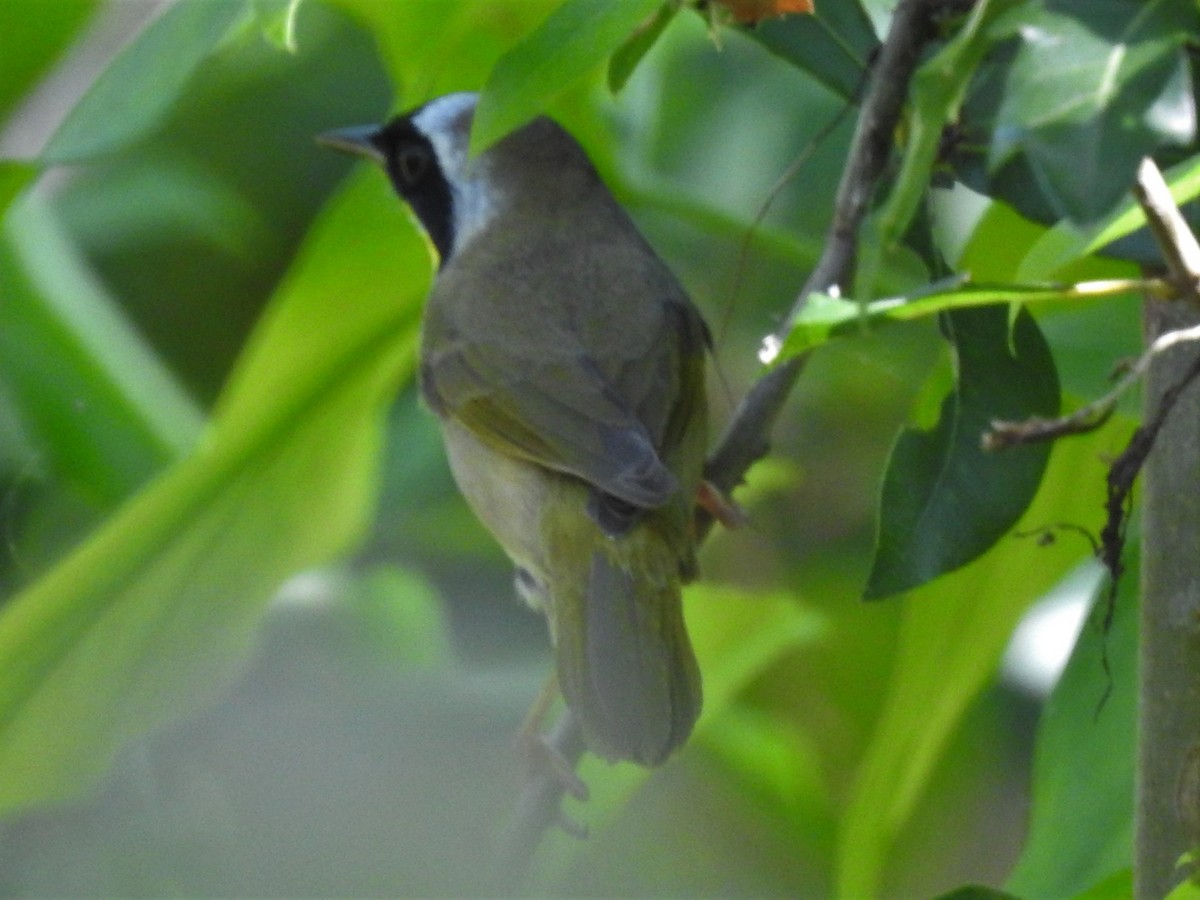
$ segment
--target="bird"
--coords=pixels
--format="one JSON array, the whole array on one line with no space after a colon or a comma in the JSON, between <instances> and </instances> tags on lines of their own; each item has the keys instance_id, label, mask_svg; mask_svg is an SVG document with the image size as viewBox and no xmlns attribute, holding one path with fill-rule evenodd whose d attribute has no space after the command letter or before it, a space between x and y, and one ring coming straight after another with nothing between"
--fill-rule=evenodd
<instances>
[{"instance_id":1,"label":"bird","mask_svg":"<svg viewBox=\"0 0 1200 900\"><path fill-rule=\"evenodd\" d=\"M712 348L709 330L687 293L614 197L577 140L553 119L539 115L472 157L468 142L479 94L464 92L440 96L385 123L333 130L318 137L323 144L379 163L436 251L437 268L421 322L419 376L421 395L439 422L451 471L470 508L514 562L516 591L547 619L557 688L580 725L587 750L607 760L658 766L687 741L702 707L701 676L683 616L682 586L697 577L695 522L707 441L706 356Z\"/></svg>"}]
</instances>

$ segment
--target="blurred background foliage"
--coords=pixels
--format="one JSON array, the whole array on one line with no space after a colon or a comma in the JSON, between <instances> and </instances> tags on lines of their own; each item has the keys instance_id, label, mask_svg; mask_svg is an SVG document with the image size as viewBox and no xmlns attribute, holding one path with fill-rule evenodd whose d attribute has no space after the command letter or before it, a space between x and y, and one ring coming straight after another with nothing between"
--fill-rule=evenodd
<instances>
[{"instance_id":1,"label":"blurred background foliage","mask_svg":"<svg viewBox=\"0 0 1200 900\"><path fill-rule=\"evenodd\" d=\"M447 91L482 87L498 61L559 5L546 2L130 0L2 0L0 13L0 199L6 208L0 271L0 589L15 601L0 631L0 798L6 810L0 884L10 894L444 895L494 893L489 854L522 781L511 737L550 664L543 623L514 600L508 564L454 492L434 423L412 389L412 342L431 267L426 249L381 176L316 147L312 135L331 127L375 121ZM531 881L533 892L609 895L929 896L967 882L1005 884L1027 896L1068 896L1121 873L1129 859L1133 617L1127 599L1109 636L1087 627L1068 673L1071 695L1048 708L1035 773L1033 744L1045 697L998 668L1017 621L1035 601L1054 592L1088 596L1099 583L1085 541L1004 538L993 553L896 601L863 604L882 476L898 429L933 423L954 369L934 319L883 326L824 346L808 366L765 459L739 494L751 524L711 539L687 607L706 676L706 715L691 745L658 772L587 764L593 802L570 809L593 829L586 844L550 834ZM790 38L773 22L752 33L682 11L614 98L600 65L558 91L548 109L582 140L604 176L705 312L718 338L713 415L721 423L758 372L758 342L778 325L820 251L854 116L831 129L777 194L773 185L841 109L892 4L873 0L847 14L858 40L822 82L780 50ZM1108 365L1138 349L1137 304L1127 297L1038 309L1068 399L1101 394ZM1024 525L1099 521L1104 467L1132 427L1121 415L1102 431L1057 448ZM976 195L947 209L960 269L1007 281L1047 227ZM898 293L937 276L909 251L887 258L883 286ZM1063 797L1096 759L1096 810L1072 813ZM1130 265L1081 255L1065 272L1071 279L1132 274ZM1106 685L1098 656L1107 641L1115 691L1101 715L1089 717Z\"/></svg>"}]
</instances>

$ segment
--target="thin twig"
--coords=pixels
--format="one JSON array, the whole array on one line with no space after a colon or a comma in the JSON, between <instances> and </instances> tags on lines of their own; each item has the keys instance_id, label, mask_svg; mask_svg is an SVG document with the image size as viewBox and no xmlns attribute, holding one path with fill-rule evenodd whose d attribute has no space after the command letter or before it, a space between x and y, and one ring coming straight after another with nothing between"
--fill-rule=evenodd
<instances>
[{"instance_id":1,"label":"thin twig","mask_svg":"<svg viewBox=\"0 0 1200 900\"><path fill-rule=\"evenodd\" d=\"M1163 352L1183 343L1200 340L1200 325L1164 333L1151 343L1110 392L1065 416L1053 419L1035 417L1019 422L999 420L993 421L982 439L984 449L993 450L1007 449L1022 444L1054 440L1064 436L1092 431L1102 426L1112 414L1120 397L1144 377L1154 358Z\"/></svg>"},{"instance_id":2,"label":"thin twig","mask_svg":"<svg viewBox=\"0 0 1200 900\"><path fill-rule=\"evenodd\" d=\"M859 229L887 161L909 84L923 46L931 36L930 22L943 0L901 0L895 11L889 32L876 62L869 92L865 97L836 198L834 213L821 258L805 283L777 335L784 335L812 292L848 288L853 274ZM804 354L777 366L759 379L735 412L731 422L710 457L705 476L726 493L741 483L749 466L767 452L768 435L806 361ZM529 778L521 795L506 839L506 877L514 887L522 879L543 832L563 821L560 806L565 787L554 772L546 771ZM551 748L574 764L582 755L584 745L578 720L566 711L546 739ZM711 515L700 511L697 524L701 535L712 526Z\"/></svg>"}]
</instances>

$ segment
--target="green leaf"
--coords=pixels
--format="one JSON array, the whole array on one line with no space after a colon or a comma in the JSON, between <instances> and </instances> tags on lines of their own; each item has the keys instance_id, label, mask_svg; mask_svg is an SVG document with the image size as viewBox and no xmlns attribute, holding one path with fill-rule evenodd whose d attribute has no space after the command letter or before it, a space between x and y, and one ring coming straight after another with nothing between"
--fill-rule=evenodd
<instances>
[{"instance_id":1,"label":"green leaf","mask_svg":"<svg viewBox=\"0 0 1200 900\"><path fill-rule=\"evenodd\" d=\"M1015 626L1028 607L1091 552L1083 541L1063 540L1047 545L1032 539L1012 539L997 544L991 551L961 569L923 587L906 597L892 674L878 723L866 748L842 822L836 866L837 897L876 897L893 842L902 836L951 736L959 726L966 710L993 681L997 667ZM1050 522L1094 522L1104 499L1104 466L1098 457L1114 448L1116 435L1128 439L1129 423L1114 421L1095 433L1054 444L1045 479L1022 521L1024 528L1040 529Z\"/></svg>"},{"instance_id":2,"label":"green leaf","mask_svg":"<svg viewBox=\"0 0 1200 900\"><path fill-rule=\"evenodd\" d=\"M0 236L0 375L20 413L23 423L50 467L99 505L111 507L193 446L200 433L202 415L98 283L63 234L42 201L31 195L8 211Z\"/></svg>"},{"instance_id":3,"label":"green leaf","mask_svg":"<svg viewBox=\"0 0 1200 900\"><path fill-rule=\"evenodd\" d=\"M1043 709L1034 756L1032 813L1025 847L1006 887L1029 900L1073 896L1130 867L1132 857L1137 688L1138 560L1132 541L1123 560L1127 567L1120 584L1111 630L1103 632L1107 583L1077 641L1066 670ZM1104 669L1106 657L1112 677Z\"/></svg>"},{"instance_id":4,"label":"green leaf","mask_svg":"<svg viewBox=\"0 0 1200 900\"><path fill-rule=\"evenodd\" d=\"M275 47L285 52L294 53L298 52L295 34L297 17L304 0L258 0L258 19L264 35Z\"/></svg>"},{"instance_id":5,"label":"green leaf","mask_svg":"<svg viewBox=\"0 0 1200 900\"><path fill-rule=\"evenodd\" d=\"M1052 277L1067 266L1146 226L1145 214L1135 200L1128 198L1108 216L1093 225L1082 227L1066 220L1047 231L1030 250L1021 262L1017 275L1020 281L1036 281ZM1200 197L1200 156L1194 156L1175 165L1163 173L1175 201L1179 206Z\"/></svg>"},{"instance_id":6,"label":"green leaf","mask_svg":"<svg viewBox=\"0 0 1200 900\"><path fill-rule=\"evenodd\" d=\"M250 342L198 449L129 501L84 545L0 611L0 810L14 810L66 797L99 777L121 744L162 719L182 714L207 699L230 677L249 644L267 601L284 578L301 569L321 564L345 549L365 525L373 501L382 410L414 363L419 303L428 283L428 254L412 230L402 230L394 199L375 171L365 171L325 212Z\"/></svg>"},{"instance_id":7,"label":"green leaf","mask_svg":"<svg viewBox=\"0 0 1200 900\"><path fill-rule=\"evenodd\" d=\"M483 90L475 116L471 139L471 154L479 153L512 130L540 114L553 99L594 68L620 46L627 36L660 6L662 0L624 0L614 3L591 0L566 0L539 27L506 53L496 64Z\"/></svg>"},{"instance_id":8,"label":"green leaf","mask_svg":"<svg viewBox=\"0 0 1200 900\"><path fill-rule=\"evenodd\" d=\"M1020 447L1000 453L989 453L981 448L981 437L993 419L1020 420L1033 416L1056 416L1061 398L1051 354L1032 317L1024 309L1017 316L1009 342L1007 309L1003 305L950 312L942 319L957 354L956 390L945 399L937 427L931 432L904 430L894 445L882 488L880 522L873 564L864 595L867 600L885 598L919 586L980 556L1011 528L1024 511L1038 488L1049 452L1045 444Z\"/></svg>"},{"instance_id":9,"label":"green leaf","mask_svg":"<svg viewBox=\"0 0 1200 900\"><path fill-rule=\"evenodd\" d=\"M914 320L949 311L1001 304L1025 304L1051 301L1094 298L1129 292L1140 287L1137 282L1109 280L1081 283L1076 285L976 283L965 277L955 277L929 286L921 292L901 297L878 299L864 304L823 294L812 295L777 354L772 356L764 351L768 362L774 364L798 355L833 338L861 332L863 328L877 322Z\"/></svg>"},{"instance_id":10,"label":"green leaf","mask_svg":"<svg viewBox=\"0 0 1200 900\"><path fill-rule=\"evenodd\" d=\"M854 100L860 93L872 56L879 44L870 20L857 0L843 0L835 3L817 2L812 15L794 15L764 20L753 27L745 27L742 32L769 51L811 75L844 100Z\"/></svg>"},{"instance_id":11,"label":"green leaf","mask_svg":"<svg viewBox=\"0 0 1200 900\"><path fill-rule=\"evenodd\" d=\"M1187 144L1196 132L1196 115L1190 74L1182 45L1200 22L1194 3L1180 0L1040 0L1018 8L1010 25L1022 38L1008 74L989 152L988 167L995 172L1020 151L1026 155L1039 187L1059 214L1081 223L1093 221L1110 211L1132 184L1138 160L1164 144Z\"/></svg>"},{"instance_id":12,"label":"green leaf","mask_svg":"<svg viewBox=\"0 0 1200 900\"><path fill-rule=\"evenodd\" d=\"M1133 873L1130 867L1117 872L1113 875L1075 896L1073 900L1126 900L1134 896Z\"/></svg>"},{"instance_id":13,"label":"green leaf","mask_svg":"<svg viewBox=\"0 0 1200 900\"><path fill-rule=\"evenodd\" d=\"M48 69L94 12L96 0L55 0L49 3L44 0L4 0L0 5L0 34L5 35L4 52L0 54L0 121L4 120L38 78Z\"/></svg>"},{"instance_id":14,"label":"green leaf","mask_svg":"<svg viewBox=\"0 0 1200 900\"><path fill-rule=\"evenodd\" d=\"M183 2L170 5L124 50L92 86L55 133L40 157L43 162L55 164L74 162L114 152L148 133L165 115L198 68L246 10L242 2Z\"/></svg>"},{"instance_id":15,"label":"green leaf","mask_svg":"<svg viewBox=\"0 0 1200 900\"><path fill-rule=\"evenodd\" d=\"M681 8L675 0L666 0L652 16L637 27L613 53L610 59L607 79L609 88L614 94L620 92L640 61L653 46Z\"/></svg>"},{"instance_id":16,"label":"green leaf","mask_svg":"<svg viewBox=\"0 0 1200 900\"><path fill-rule=\"evenodd\" d=\"M1193 880L1187 879L1182 882L1173 889L1167 896L1166 900L1200 900L1200 885Z\"/></svg>"},{"instance_id":17,"label":"green leaf","mask_svg":"<svg viewBox=\"0 0 1200 900\"><path fill-rule=\"evenodd\" d=\"M0 217L4 216L9 207L25 188L34 181L37 175L37 170L34 166L8 160L0 160Z\"/></svg>"}]
</instances>

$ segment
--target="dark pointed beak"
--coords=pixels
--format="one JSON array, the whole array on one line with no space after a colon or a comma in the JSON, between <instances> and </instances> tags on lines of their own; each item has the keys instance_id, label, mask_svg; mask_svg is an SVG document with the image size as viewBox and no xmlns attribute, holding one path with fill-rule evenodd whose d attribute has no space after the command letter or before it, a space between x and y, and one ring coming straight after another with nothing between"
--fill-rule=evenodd
<instances>
[{"instance_id":1,"label":"dark pointed beak","mask_svg":"<svg viewBox=\"0 0 1200 900\"><path fill-rule=\"evenodd\" d=\"M322 133L316 136L317 143L336 150L358 156L365 157L379 164L384 164L384 155L378 141L381 130L378 125L348 127Z\"/></svg>"}]
</instances>

